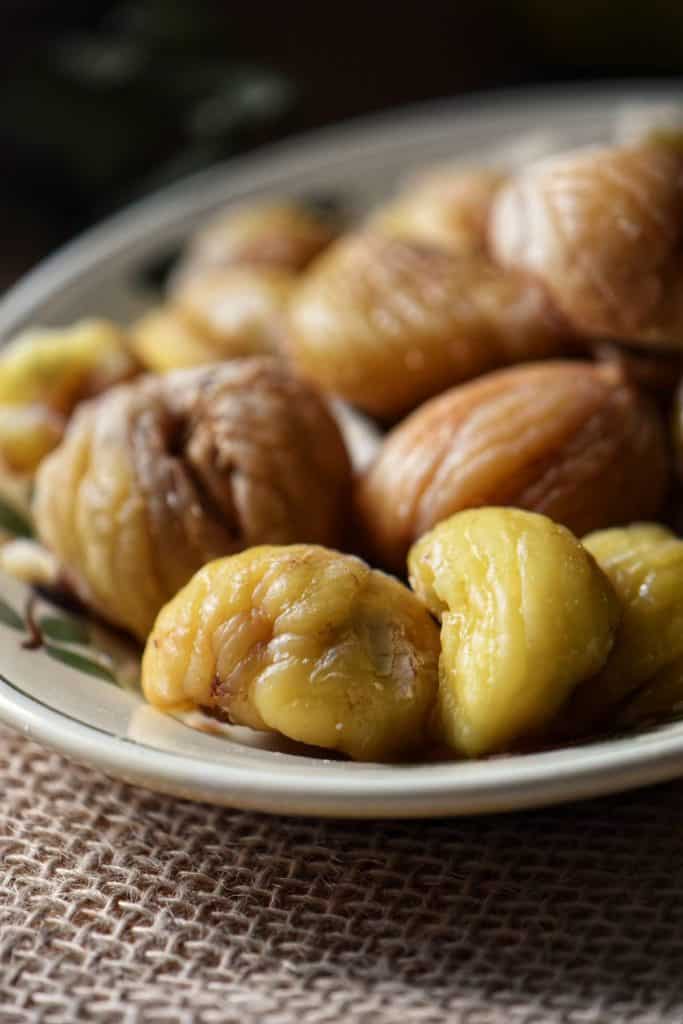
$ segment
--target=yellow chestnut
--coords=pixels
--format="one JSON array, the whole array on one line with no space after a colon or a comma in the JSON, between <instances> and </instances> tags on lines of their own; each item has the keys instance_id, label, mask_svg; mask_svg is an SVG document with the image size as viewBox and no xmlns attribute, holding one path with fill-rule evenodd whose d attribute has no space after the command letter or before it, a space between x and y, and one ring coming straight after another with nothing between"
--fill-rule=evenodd
<instances>
[{"instance_id":1,"label":"yellow chestnut","mask_svg":"<svg viewBox=\"0 0 683 1024\"><path fill-rule=\"evenodd\" d=\"M569 706L568 719L584 729L606 722L617 707L627 698L652 681L656 675L683 656L683 542L665 527L654 524L638 524L627 527L599 531L588 535L583 542L612 583L622 608L622 618L611 654L601 671L576 691Z\"/></svg>"},{"instance_id":2,"label":"yellow chestnut","mask_svg":"<svg viewBox=\"0 0 683 1024\"><path fill-rule=\"evenodd\" d=\"M421 175L386 204L379 207L369 218L368 227L383 234L432 243L463 253L481 253L485 252L488 217L492 200L506 178L503 172L488 167L468 168L444 167Z\"/></svg>"},{"instance_id":3,"label":"yellow chestnut","mask_svg":"<svg viewBox=\"0 0 683 1024\"><path fill-rule=\"evenodd\" d=\"M145 639L161 606L206 562L257 544L307 541L333 545L343 543L352 470L339 426L320 396L276 361L261 357L143 377L82 405L71 421L63 441L39 466L32 509L40 539L62 564L70 584L84 602L112 622Z\"/></svg>"},{"instance_id":4,"label":"yellow chestnut","mask_svg":"<svg viewBox=\"0 0 683 1024\"><path fill-rule=\"evenodd\" d=\"M220 357L213 342L197 327L170 304L166 304L152 309L141 317L132 327L132 343L137 357L146 369L156 372L163 372L206 364L214 361Z\"/></svg>"},{"instance_id":5,"label":"yellow chestnut","mask_svg":"<svg viewBox=\"0 0 683 1024\"><path fill-rule=\"evenodd\" d=\"M419 749L425 742L428 718L436 696L439 645L438 630L425 608L405 586L351 556L312 545L258 546L206 565L160 612L146 647L143 663L143 689L150 703L165 710L199 707L227 716L231 722L282 734L297 741L339 751L361 760L389 760Z\"/></svg>"},{"instance_id":6,"label":"yellow chestnut","mask_svg":"<svg viewBox=\"0 0 683 1024\"><path fill-rule=\"evenodd\" d=\"M505 750L526 737L542 734L577 685L600 669L610 652L619 609L610 583L578 540L566 529L542 515L509 508L484 508L462 512L440 523L413 546L408 561L411 586L442 623L439 674L438 728L451 747L469 757Z\"/></svg>"},{"instance_id":7,"label":"yellow chestnut","mask_svg":"<svg viewBox=\"0 0 683 1024\"><path fill-rule=\"evenodd\" d=\"M0 457L10 472L32 473L43 457L59 442L70 414L80 400L98 394L114 384L133 376L138 368L125 334L112 323L102 320L84 320L65 328L34 328L19 335L0 351Z\"/></svg>"},{"instance_id":8,"label":"yellow chestnut","mask_svg":"<svg viewBox=\"0 0 683 1024\"><path fill-rule=\"evenodd\" d=\"M178 278L167 303L150 311L133 325L132 331L136 353L146 367L159 372L172 369L183 368L252 355L268 355L277 352L285 308L293 286L294 276L285 270L267 267L230 266L223 268L207 268Z\"/></svg>"}]
</instances>

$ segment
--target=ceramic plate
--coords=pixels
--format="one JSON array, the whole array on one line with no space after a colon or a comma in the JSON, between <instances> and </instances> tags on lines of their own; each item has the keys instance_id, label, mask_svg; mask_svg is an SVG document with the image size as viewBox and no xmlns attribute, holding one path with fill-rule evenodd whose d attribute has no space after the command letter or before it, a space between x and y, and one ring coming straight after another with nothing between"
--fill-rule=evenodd
<instances>
[{"instance_id":1,"label":"ceramic plate","mask_svg":"<svg viewBox=\"0 0 683 1024\"><path fill-rule=\"evenodd\" d=\"M539 805L605 793L669 778L683 772L683 719L642 733L549 752L494 758L478 762L383 766L312 757L244 729L217 726L199 718L178 721L146 706L136 689L136 652L101 626L55 606L8 578L0 577L0 717L36 740L120 779L183 797L272 812L336 816L403 817L479 813ZM444 160L516 160L564 146L594 142L612 136L617 122L636 108L683 99L683 86L635 86L496 94L463 103L447 103L357 122L230 162L166 190L87 234L44 263L6 296L0 307L0 336L6 339L28 323L60 324L93 313L124 321L140 313L154 298L155 287L186 235L204 217L229 200L273 194L313 197L338 203L353 216L387 194L398 181L423 165ZM366 458L374 440L369 426L340 409L357 458Z\"/></svg>"}]
</instances>

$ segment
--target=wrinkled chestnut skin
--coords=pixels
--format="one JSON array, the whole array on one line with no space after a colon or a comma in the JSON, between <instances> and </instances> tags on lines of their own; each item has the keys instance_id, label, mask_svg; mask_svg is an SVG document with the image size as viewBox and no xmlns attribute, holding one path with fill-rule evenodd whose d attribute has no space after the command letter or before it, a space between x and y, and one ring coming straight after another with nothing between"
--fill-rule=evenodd
<instances>
[{"instance_id":1,"label":"wrinkled chestnut skin","mask_svg":"<svg viewBox=\"0 0 683 1024\"><path fill-rule=\"evenodd\" d=\"M673 146L645 144L631 147L586 148L533 163L502 188L494 200L491 213L490 237L493 256L502 266L532 273L542 282L564 316L578 333L629 342L683 348L683 154Z\"/></svg>"},{"instance_id":2,"label":"wrinkled chestnut skin","mask_svg":"<svg viewBox=\"0 0 683 1024\"><path fill-rule=\"evenodd\" d=\"M99 399L81 406L59 447L43 463L38 474L33 509L40 539L59 559L79 598L113 622L145 638L160 607L207 561L261 542L286 543L302 540L339 545L345 528L350 479L349 459L339 429L320 396L273 360L251 359L145 378L134 384L114 389Z\"/></svg>"},{"instance_id":3,"label":"wrinkled chestnut skin","mask_svg":"<svg viewBox=\"0 0 683 1024\"><path fill-rule=\"evenodd\" d=\"M227 716L231 722L284 735L304 743L337 750L359 760L389 760L419 749L426 743L428 718L436 698L439 639L437 624L410 590L394 579L370 568L358 558L311 545L259 546L207 565L161 610L146 648L143 663L143 688L148 701L163 710L199 707Z\"/></svg>"},{"instance_id":4,"label":"wrinkled chestnut skin","mask_svg":"<svg viewBox=\"0 0 683 1024\"><path fill-rule=\"evenodd\" d=\"M279 351L283 314L297 276L334 238L335 232L330 225L303 207L292 202L271 201L230 208L209 221L190 241L183 259L172 275L169 285L167 301L141 318L133 327L133 336L138 357L146 368L158 372L246 356L275 354Z\"/></svg>"},{"instance_id":5,"label":"wrinkled chestnut skin","mask_svg":"<svg viewBox=\"0 0 683 1024\"><path fill-rule=\"evenodd\" d=\"M236 265L273 268L297 273L305 268L334 238L336 233L329 223L302 205L288 200L271 200L230 207L216 215L198 230L189 242L184 259L176 274L180 279L186 274L213 268L223 268Z\"/></svg>"},{"instance_id":6,"label":"wrinkled chestnut skin","mask_svg":"<svg viewBox=\"0 0 683 1024\"><path fill-rule=\"evenodd\" d=\"M503 365L556 355L566 350L567 335L549 307L543 291L516 274L501 272L484 256L455 253L429 244L367 232L350 234L330 248L301 279L290 302L284 344L296 368L323 389L337 394L370 414L390 421L446 388Z\"/></svg>"},{"instance_id":7,"label":"wrinkled chestnut skin","mask_svg":"<svg viewBox=\"0 0 683 1024\"><path fill-rule=\"evenodd\" d=\"M664 430L655 410L624 378L618 367L562 361L511 368L451 390L423 406L388 434L377 457L359 483L356 498L357 513L370 552L382 564L401 572L409 545L439 521L463 509L485 505L510 505L543 513L581 535L594 529L654 516L663 500L669 474Z\"/></svg>"},{"instance_id":8,"label":"wrinkled chestnut skin","mask_svg":"<svg viewBox=\"0 0 683 1024\"><path fill-rule=\"evenodd\" d=\"M372 230L392 236L435 244L462 253L485 254L487 245L487 226L492 200L505 180L504 172L489 168L452 168L444 167L421 175L395 197L375 210L368 220L368 227Z\"/></svg>"}]
</instances>

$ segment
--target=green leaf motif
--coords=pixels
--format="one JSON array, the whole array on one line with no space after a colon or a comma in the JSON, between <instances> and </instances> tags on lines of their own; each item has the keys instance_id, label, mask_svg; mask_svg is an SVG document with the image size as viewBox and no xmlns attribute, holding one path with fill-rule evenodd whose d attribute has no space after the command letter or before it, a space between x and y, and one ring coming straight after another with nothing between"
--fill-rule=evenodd
<instances>
[{"instance_id":1,"label":"green leaf motif","mask_svg":"<svg viewBox=\"0 0 683 1024\"><path fill-rule=\"evenodd\" d=\"M90 638L90 633L86 623L73 618L50 616L43 616L39 622L40 632L48 639L59 643L81 645L88 645Z\"/></svg>"},{"instance_id":2,"label":"green leaf motif","mask_svg":"<svg viewBox=\"0 0 683 1024\"><path fill-rule=\"evenodd\" d=\"M0 528L14 536L20 537L31 538L35 535L30 523L23 515L0 497Z\"/></svg>"},{"instance_id":3,"label":"green leaf motif","mask_svg":"<svg viewBox=\"0 0 683 1024\"><path fill-rule=\"evenodd\" d=\"M25 625L23 620L19 615L4 599L0 598L0 622L13 629L23 632L25 631Z\"/></svg>"},{"instance_id":4,"label":"green leaf motif","mask_svg":"<svg viewBox=\"0 0 683 1024\"><path fill-rule=\"evenodd\" d=\"M50 657L79 671L115 684L117 680L110 670L101 664L71 650L50 645L46 645L45 650Z\"/></svg>"}]
</instances>

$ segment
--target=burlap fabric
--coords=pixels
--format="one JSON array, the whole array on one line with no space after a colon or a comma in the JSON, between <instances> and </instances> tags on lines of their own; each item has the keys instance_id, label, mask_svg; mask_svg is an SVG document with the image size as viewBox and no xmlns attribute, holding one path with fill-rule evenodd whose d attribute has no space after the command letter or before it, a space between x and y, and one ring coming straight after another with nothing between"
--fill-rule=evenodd
<instances>
[{"instance_id":1,"label":"burlap fabric","mask_svg":"<svg viewBox=\"0 0 683 1024\"><path fill-rule=\"evenodd\" d=\"M261 816L181 802L125 786L72 764L2 729L2 846L0 1021L4 1024L72 1024L81 1020L110 1024L216 1022L291 1024L440 1024L445 1021L472 1024L683 1022L683 782L578 806L495 818L407 823L336 823Z\"/></svg>"}]
</instances>

